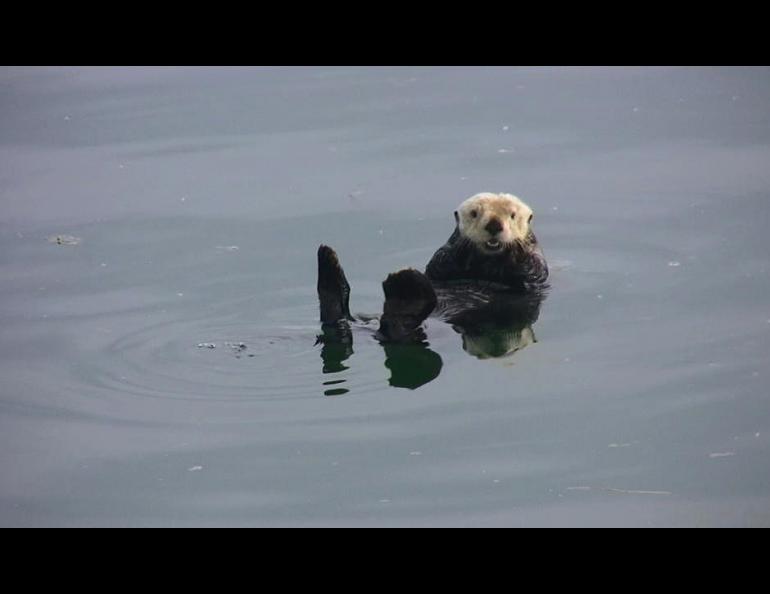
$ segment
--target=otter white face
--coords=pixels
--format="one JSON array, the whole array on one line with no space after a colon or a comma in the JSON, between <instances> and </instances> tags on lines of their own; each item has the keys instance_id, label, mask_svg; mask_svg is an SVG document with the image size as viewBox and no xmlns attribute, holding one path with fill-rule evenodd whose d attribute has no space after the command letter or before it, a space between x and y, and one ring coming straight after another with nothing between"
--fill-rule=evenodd
<instances>
[{"instance_id":1,"label":"otter white face","mask_svg":"<svg viewBox=\"0 0 770 594\"><path fill-rule=\"evenodd\" d=\"M503 193L499 194L486 192L474 195L463 202L455 213L460 233L486 253L500 253L515 242L523 242L529 234L533 212L531 208L515 196Z\"/></svg>"}]
</instances>

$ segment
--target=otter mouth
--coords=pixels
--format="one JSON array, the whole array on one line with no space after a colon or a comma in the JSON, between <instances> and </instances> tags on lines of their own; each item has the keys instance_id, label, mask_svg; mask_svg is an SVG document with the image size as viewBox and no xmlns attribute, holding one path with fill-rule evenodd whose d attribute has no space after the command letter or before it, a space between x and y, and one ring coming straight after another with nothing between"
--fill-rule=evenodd
<instances>
[{"instance_id":1,"label":"otter mouth","mask_svg":"<svg viewBox=\"0 0 770 594\"><path fill-rule=\"evenodd\" d=\"M503 243L498 240L494 239L490 239L484 243L484 247L491 252L498 252L503 250Z\"/></svg>"}]
</instances>

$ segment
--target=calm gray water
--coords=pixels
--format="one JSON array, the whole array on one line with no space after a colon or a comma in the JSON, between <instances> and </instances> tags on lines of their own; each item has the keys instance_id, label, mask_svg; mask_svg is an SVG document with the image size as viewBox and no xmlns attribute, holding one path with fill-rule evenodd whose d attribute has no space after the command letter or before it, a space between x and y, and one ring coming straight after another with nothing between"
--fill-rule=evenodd
<instances>
[{"instance_id":1,"label":"calm gray water","mask_svg":"<svg viewBox=\"0 0 770 594\"><path fill-rule=\"evenodd\" d=\"M770 526L770 69L746 68L5 68L0 79L0 526ZM355 332L352 355L322 361L315 287L317 245L335 246L352 286L352 309L373 314L382 310L381 280L404 266L422 267L453 230L452 209L479 190L516 193L535 209L535 228L552 269L552 291L520 349L509 357L478 359L447 323L428 323L429 348L386 353L365 328ZM419 388L398 387L406 373Z\"/></svg>"}]
</instances>

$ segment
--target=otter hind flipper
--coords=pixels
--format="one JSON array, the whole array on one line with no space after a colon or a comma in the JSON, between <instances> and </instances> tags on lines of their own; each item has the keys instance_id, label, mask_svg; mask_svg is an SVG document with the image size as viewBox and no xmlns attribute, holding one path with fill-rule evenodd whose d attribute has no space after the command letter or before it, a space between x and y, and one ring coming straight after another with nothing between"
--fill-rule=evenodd
<instances>
[{"instance_id":1,"label":"otter hind flipper","mask_svg":"<svg viewBox=\"0 0 770 594\"><path fill-rule=\"evenodd\" d=\"M333 249L325 245L321 245L318 250L318 276L317 289L319 298L321 322L325 324L333 324L341 320L352 320L349 309L349 302L350 288L336 253Z\"/></svg>"},{"instance_id":2,"label":"otter hind flipper","mask_svg":"<svg viewBox=\"0 0 770 594\"><path fill-rule=\"evenodd\" d=\"M437 303L436 293L427 277L422 273L413 269L406 269L389 275L383 283L385 302L382 316L380 320L380 336L386 340L399 341L424 338L418 331L421 324L436 307Z\"/></svg>"}]
</instances>

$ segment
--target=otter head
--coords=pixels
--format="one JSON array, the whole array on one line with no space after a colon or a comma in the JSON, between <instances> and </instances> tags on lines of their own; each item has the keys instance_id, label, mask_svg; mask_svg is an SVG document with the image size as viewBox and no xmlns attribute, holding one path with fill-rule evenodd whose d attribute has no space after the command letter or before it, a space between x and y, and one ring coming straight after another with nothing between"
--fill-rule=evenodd
<instances>
[{"instance_id":1,"label":"otter head","mask_svg":"<svg viewBox=\"0 0 770 594\"><path fill-rule=\"evenodd\" d=\"M527 240L533 215L532 209L518 198L510 194L480 193L465 200L454 213L460 234L482 251L489 254L501 253L517 244L522 244Z\"/></svg>"}]
</instances>

